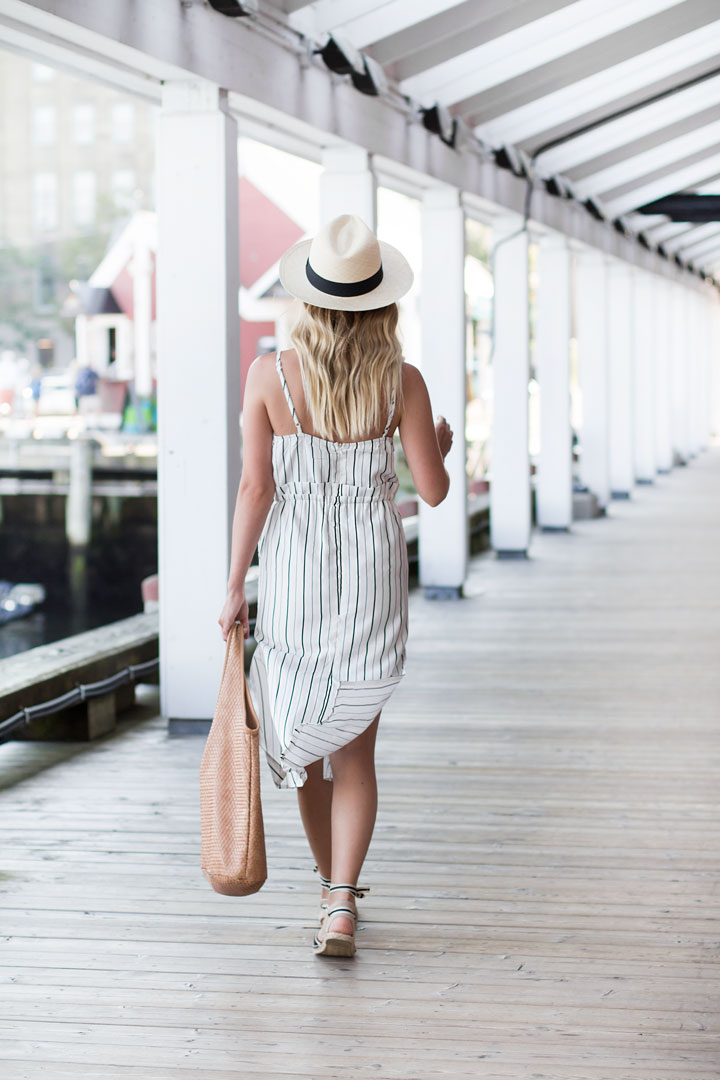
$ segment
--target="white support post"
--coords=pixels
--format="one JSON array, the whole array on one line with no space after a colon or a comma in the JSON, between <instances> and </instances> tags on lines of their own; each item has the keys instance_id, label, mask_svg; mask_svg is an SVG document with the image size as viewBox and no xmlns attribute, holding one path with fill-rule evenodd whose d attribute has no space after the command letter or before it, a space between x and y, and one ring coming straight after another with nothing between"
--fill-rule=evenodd
<instances>
[{"instance_id":1,"label":"white support post","mask_svg":"<svg viewBox=\"0 0 720 1080\"><path fill-rule=\"evenodd\" d=\"M446 499L435 508L419 501L419 579L427 598L460 598L467 573L469 550L465 424L466 402L466 355L464 271L465 247L465 223L459 190L452 188L432 188L425 193L422 206L422 273L421 298L422 372L428 388L435 415L443 415L453 429L455 441L445 463L450 476L450 487Z\"/></svg>"},{"instance_id":2,"label":"white support post","mask_svg":"<svg viewBox=\"0 0 720 1080\"><path fill-rule=\"evenodd\" d=\"M712 368L713 334L712 317L713 313L711 293L707 292L703 297L702 305L703 309L703 350L701 356L703 379L702 404L702 420L703 448L707 449L710 444L713 424L712 415L712 395L713 391Z\"/></svg>"},{"instance_id":3,"label":"white support post","mask_svg":"<svg viewBox=\"0 0 720 1080\"><path fill-rule=\"evenodd\" d=\"M653 282L650 273L639 271L635 278L634 369L633 395L634 401L634 460L635 478L638 484L649 484L654 482L656 472L654 430L655 419L654 374L655 326L656 312L654 307Z\"/></svg>"},{"instance_id":4,"label":"white support post","mask_svg":"<svg viewBox=\"0 0 720 1080\"><path fill-rule=\"evenodd\" d=\"M671 428L672 402L672 352L671 283L664 278L656 277L654 282L656 323L655 342L655 424L654 428L655 450L655 465L658 473L665 474L671 471L673 464Z\"/></svg>"},{"instance_id":5,"label":"white support post","mask_svg":"<svg viewBox=\"0 0 720 1080\"><path fill-rule=\"evenodd\" d=\"M147 228L140 227L136 232L130 272L133 284L133 327L134 349L134 386L138 398L150 398L152 391L151 345L152 305L152 284L153 264Z\"/></svg>"},{"instance_id":6,"label":"white support post","mask_svg":"<svg viewBox=\"0 0 720 1080\"><path fill-rule=\"evenodd\" d=\"M353 214L361 218L375 232L377 227L377 185L367 150L359 147L348 146L344 147L333 147L325 149L322 156L323 171L320 177L319 189L320 203L319 223L324 224L341 214Z\"/></svg>"},{"instance_id":7,"label":"white support post","mask_svg":"<svg viewBox=\"0 0 720 1080\"><path fill-rule=\"evenodd\" d=\"M686 339L686 352L685 357L688 394L687 401L687 421L689 457L694 459L700 451L700 440L698 436L698 424L697 420L698 408L698 350L699 346L698 317L698 304L697 293L690 287L687 292Z\"/></svg>"},{"instance_id":8,"label":"white support post","mask_svg":"<svg viewBox=\"0 0 720 1080\"><path fill-rule=\"evenodd\" d=\"M240 399L237 127L227 112L226 94L216 86L198 82L164 84L159 124L158 163L158 382L160 387L158 417L159 618L161 710L172 734L195 729L213 716L225 649L217 620L226 595L231 545L232 520L240 473Z\"/></svg>"},{"instance_id":9,"label":"white support post","mask_svg":"<svg viewBox=\"0 0 720 1080\"><path fill-rule=\"evenodd\" d=\"M720 436L720 304L715 296L712 303L711 352L711 395L712 399L711 408L711 435L716 437Z\"/></svg>"},{"instance_id":10,"label":"white support post","mask_svg":"<svg viewBox=\"0 0 720 1080\"><path fill-rule=\"evenodd\" d=\"M633 452L633 365L634 307L633 298L634 276L628 264L614 260L608 267L608 318L607 335L609 382L609 478L611 499L630 499L634 483Z\"/></svg>"},{"instance_id":11,"label":"white support post","mask_svg":"<svg viewBox=\"0 0 720 1080\"><path fill-rule=\"evenodd\" d=\"M580 474L583 483L596 498L601 512L606 510L610 497L609 451L608 366L607 329L607 257L599 252L582 252L577 259L577 329L580 383L582 398L582 416Z\"/></svg>"},{"instance_id":12,"label":"white support post","mask_svg":"<svg viewBox=\"0 0 720 1080\"><path fill-rule=\"evenodd\" d=\"M540 395L540 449L536 482L536 515L538 524L544 531L565 531L571 527L573 507L572 476L572 437L570 415L571 263L571 252L566 238L553 234L542 238L539 245L536 344L536 371Z\"/></svg>"},{"instance_id":13,"label":"white support post","mask_svg":"<svg viewBox=\"0 0 720 1080\"><path fill-rule=\"evenodd\" d=\"M499 557L527 557L531 531L530 471L528 440L529 325L528 312L528 234L518 216L499 217L494 223L492 257L494 277L493 423L490 498L491 544Z\"/></svg>"},{"instance_id":14,"label":"white support post","mask_svg":"<svg viewBox=\"0 0 720 1080\"><path fill-rule=\"evenodd\" d=\"M672 321L671 348L672 382L671 437L675 463L685 466L689 458L689 445L687 415L688 385L687 376L686 339L686 289L679 283L673 283L671 287L672 293L670 302Z\"/></svg>"}]
</instances>

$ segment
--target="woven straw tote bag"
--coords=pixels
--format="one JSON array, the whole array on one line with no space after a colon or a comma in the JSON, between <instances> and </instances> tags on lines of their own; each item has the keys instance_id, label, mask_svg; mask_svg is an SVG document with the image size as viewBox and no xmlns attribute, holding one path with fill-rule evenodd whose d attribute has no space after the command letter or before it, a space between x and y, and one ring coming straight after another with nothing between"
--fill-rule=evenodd
<instances>
[{"instance_id":1,"label":"woven straw tote bag","mask_svg":"<svg viewBox=\"0 0 720 1080\"><path fill-rule=\"evenodd\" d=\"M202 757L200 770L201 836L201 869L215 891L227 895L246 895L258 891L268 878L260 787L259 724L248 689L244 665L244 638L241 624L234 623L229 632L216 709Z\"/></svg>"}]
</instances>

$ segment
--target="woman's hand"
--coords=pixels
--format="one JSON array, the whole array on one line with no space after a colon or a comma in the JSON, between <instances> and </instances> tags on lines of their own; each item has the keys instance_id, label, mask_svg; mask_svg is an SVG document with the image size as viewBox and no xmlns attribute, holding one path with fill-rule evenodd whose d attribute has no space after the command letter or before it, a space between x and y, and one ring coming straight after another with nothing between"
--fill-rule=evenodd
<instances>
[{"instance_id":1,"label":"woman's hand","mask_svg":"<svg viewBox=\"0 0 720 1080\"><path fill-rule=\"evenodd\" d=\"M227 640L232 625L236 622L242 623L244 639L249 637L249 611L244 588L228 589L227 597L218 621L222 629L223 641Z\"/></svg>"},{"instance_id":2,"label":"woman's hand","mask_svg":"<svg viewBox=\"0 0 720 1080\"><path fill-rule=\"evenodd\" d=\"M453 434L452 430L444 417L440 416L435 426L436 433L438 442L443 458L445 458L451 449L453 438Z\"/></svg>"}]
</instances>

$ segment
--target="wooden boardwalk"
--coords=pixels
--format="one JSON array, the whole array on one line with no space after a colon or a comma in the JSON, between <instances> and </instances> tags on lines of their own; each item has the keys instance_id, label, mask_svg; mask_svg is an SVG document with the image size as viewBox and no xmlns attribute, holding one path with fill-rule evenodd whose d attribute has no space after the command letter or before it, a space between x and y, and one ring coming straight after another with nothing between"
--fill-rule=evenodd
<instances>
[{"instance_id":1,"label":"wooden boardwalk","mask_svg":"<svg viewBox=\"0 0 720 1080\"><path fill-rule=\"evenodd\" d=\"M316 958L310 949L318 889L292 791L278 791L263 774L271 878L259 894L241 900L214 895L199 870L198 768L203 738L168 739L159 717L121 722L117 732L88 747L16 743L0 747L4 784L0 797L2 819L0 1073L4 1080L117 1080L324 1078L531 1080L714 1080L720 1077L719 840L720 778L720 451L714 450L613 508L608 519L579 523L570 535L537 536L527 563L475 558L465 601L433 604L413 593L407 677L382 719L377 743L381 812L361 880L372 888L360 906L357 956L353 961Z\"/></svg>"}]
</instances>

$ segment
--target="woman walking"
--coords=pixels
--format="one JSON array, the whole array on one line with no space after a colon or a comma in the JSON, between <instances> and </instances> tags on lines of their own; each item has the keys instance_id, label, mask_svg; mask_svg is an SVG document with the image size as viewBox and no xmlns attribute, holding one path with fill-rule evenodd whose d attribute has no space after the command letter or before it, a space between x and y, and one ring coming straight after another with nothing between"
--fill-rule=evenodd
<instances>
[{"instance_id":1,"label":"woman walking","mask_svg":"<svg viewBox=\"0 0 720 1080\"><path fill-rule=\"evenodd\" d=\"M450 481L444 462L453 434L442 417L435 426L427 388L419 370L403 361L397 334L397 301L412 285L412 271L400 251L376 238L360 218L344 214L289 250L280 262L280 278L287 291L305 304L291 338L294 349L258 357L248 370L243 407L243 468L234 519L228 595L219 619L224 640L235 620L250 634L243 582L257 545L259 580L254 652L248 682L261 724L261 745L277 788L297 788L301 818L321 879L320 924L313 944L316 954L352 956L355 950L356 898L367 891L356 885L375 825L377 805L374 747L381 711L403 675L408 627L408 574L406 542L397 505L393 434L397 428L418 495L433 506L445 499Z\"/></svg>"}]
</instances>

